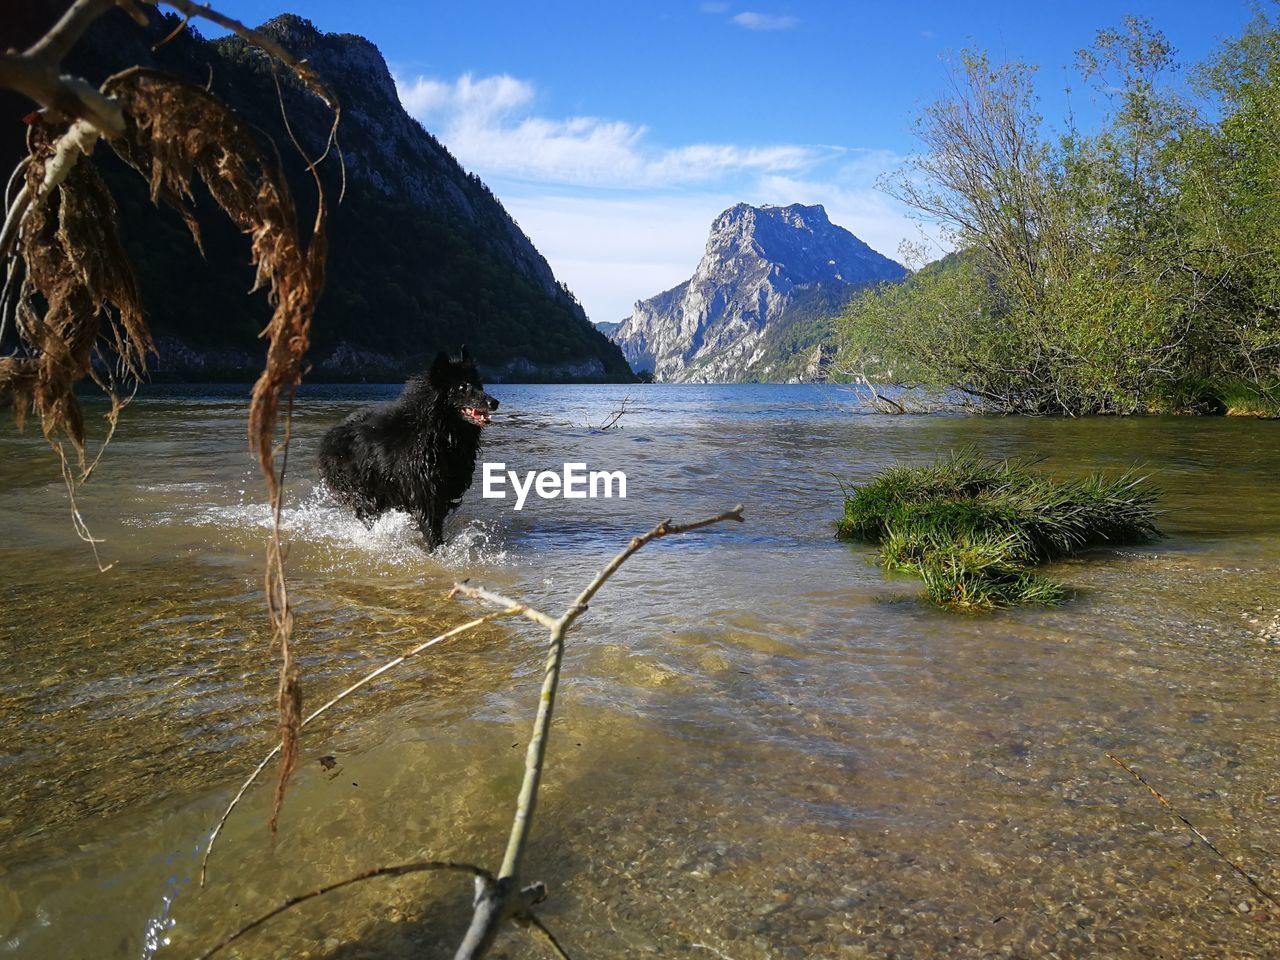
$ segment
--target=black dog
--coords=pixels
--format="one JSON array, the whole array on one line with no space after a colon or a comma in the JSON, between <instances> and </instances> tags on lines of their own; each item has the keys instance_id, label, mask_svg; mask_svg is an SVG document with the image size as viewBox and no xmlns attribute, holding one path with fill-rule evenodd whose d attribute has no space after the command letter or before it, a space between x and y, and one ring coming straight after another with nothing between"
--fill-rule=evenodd
<instances>
[{"instance_id":1,"label":"black dog","mask_svg":"<svg viewBox=\"0 0 1280 960\"><path fill-rule=\"evenodd\" d=\"M381 514L392 509L406 510L416 521L431 549L443 543L442 526L446 515L456 507L471 484L483 425L487 425L500 403L486 392L475 366L464 346L456 359L441 351L428 371L409 380L398 400L358 409L324 435L320 451L320 472L328 488L368 526Z\"/></svg>"}]
</instances>

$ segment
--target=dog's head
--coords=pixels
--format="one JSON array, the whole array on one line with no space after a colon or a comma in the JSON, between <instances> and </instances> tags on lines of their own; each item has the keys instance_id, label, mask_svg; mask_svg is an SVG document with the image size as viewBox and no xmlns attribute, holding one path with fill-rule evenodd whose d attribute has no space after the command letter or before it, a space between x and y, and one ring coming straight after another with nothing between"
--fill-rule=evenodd
<instances>
[{"instance_id":1,"label":"dog's head","mask_svg":"<svg viewBox=\"0 0 1280 960\"><path fill-rule=\"evenodd\" d=\"M427 379L439 398L462 420L477 427L483 427L490 422L492 412L498 410L499 402L485 391L481 378L473 361L463 345L458 356L454 357L443 351L439 353L428 372Z\"/></svg>"}]
</instances>

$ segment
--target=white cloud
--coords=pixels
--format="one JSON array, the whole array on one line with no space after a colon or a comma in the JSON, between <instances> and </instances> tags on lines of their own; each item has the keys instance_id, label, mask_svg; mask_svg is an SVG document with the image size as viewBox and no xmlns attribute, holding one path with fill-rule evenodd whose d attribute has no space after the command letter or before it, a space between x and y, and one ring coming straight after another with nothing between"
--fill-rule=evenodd
<instances>
[{"instance_id":1,"label":"white cloud","mask_svg":"<svg viewBox=\"0 0 1280 960\"><path fill-rule=\"evenodd\" d=\"M534 90L530 84L505 74L475 80L468 72L452 84L419 76L410 84L396 78L397 88L402 104L411 115L420 118L458 112L484 116L498 116L528 104L534 99Z\"/></svg>"},{"instance_id":2,"label":"white cloud","mask_svg":"<svg viewBox=\"0 0 1280 960\"><path fill-rule=\"evenodd\" d=\"M799 173L829 155L830 148L796 145L745 146L726 144L698 144L666 149L649 143L647 128L623 121L581 116L558 119L529 114L537 93L529 83L506 75L477 78L467 73L452 83L419 76L413 79L395 78L403 106L443 141L463 165L485 176L498 176L568 185L625 188L690 185L711 182L731 173Z\"/></svg>"},{"instance_id":3,"label":"white cloud","mask_svg":"<svg viewBox=\"0 0 1280 960\"><path fill-rule=\"evenodd\" d=\"M799 19L793 16L781 16L748 11L734 15L731 19L734 23L746 29L758 31L773 31L791 29L798 25Z\"/></svg>"},{"instance_id":4,"label":"white cloud","mask_svg":"<svg viewBox=\"0 0 1280 960\"><path fill-rule=\"evenodd\" d=\"M755 204L822 203L831 218L889 257L896 256L899 241L920 236L898 203L876 189L877 176L904 160L894 152L822 145L654 144L646 126L622 120L583 116L551 117L538 114L539 91L531 83L505 74L480 78L467 74L451 82L424 77L396 78L402 102L467 166L488 183L562 280L575 292L594 321L617 321L629 315L636 300L648 298L689 278L701 257L712 220L738 201Z\"/></svg>"}]
</instances>

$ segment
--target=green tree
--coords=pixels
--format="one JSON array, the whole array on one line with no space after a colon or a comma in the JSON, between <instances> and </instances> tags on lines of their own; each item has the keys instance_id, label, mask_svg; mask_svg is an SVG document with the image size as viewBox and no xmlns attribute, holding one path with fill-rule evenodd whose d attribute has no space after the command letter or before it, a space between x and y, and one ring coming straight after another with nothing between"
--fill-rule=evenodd
<instances>
[{"instance_id":1,"label":"green tree","mask_svg":"<svg viewBox=\"0 0 1280 960\"><path fill-rule=\"evenodd\" d=\"M900 173L885 184L889 192L935 224L961 249L974 248L984 251L1009 291L1027 304L1038 303L1044 291L1044 246L1054 231L1049 188L1051 160L1049 150L1038 134L1042 119L1037 112L1033 81L1035 68L1016 62L993 66L985 52L962 51L959 67L950 74L950 92L924 109L915 131L924 148Z\"/></svg>"},{"instance_id":2,"label":"green tree","mask_svg":"<svg viewBox=\"0 0 1280 960\"><path fill-rule=\"evenodd\" d=\"M887 185L889 191L942 231L964 254L954 263L924 270L902 286L856 297L842 316L839 369L873 371L878 378L954 387L1001 410L1026 413L1126 413L1162 407L1230 407L1229 395L1244 383L1255 398L1264 398L1280 364L1280 108L1280 29L1261 13L1241 37L1228 43L1197 74L1208 101L1200 110L1170 89L1175 54L1166 37L1146 19L1127 17L1117 29L1102 30L1076 60L1083 78L1106 100L1102 128L1087 136L1068 123L1064 135L1050 139L1037 109L1033 68L1018 61L994 66L984 53L964 52L946 93L923 111L916 127L923 150Z\"/></svg>"},{"instance_id":3,"label":"green tree","mask_svg":"<svg viewBox=\"0 0 1280 960\"><path fill-rule=\"evenodd\" d=\"M1209 378L1236 377L1261 394L1273 393L1280 374L1280 21L1258 12L1240 37L1227 42L1194 73L1195 82L1219 119L1189 132L1183 144L1184 163L1179 184L1179 200L1198 254L1197 276L1206 293L1203 354L1209 361L1201 372Z\"/></svg>"}]
</instances>

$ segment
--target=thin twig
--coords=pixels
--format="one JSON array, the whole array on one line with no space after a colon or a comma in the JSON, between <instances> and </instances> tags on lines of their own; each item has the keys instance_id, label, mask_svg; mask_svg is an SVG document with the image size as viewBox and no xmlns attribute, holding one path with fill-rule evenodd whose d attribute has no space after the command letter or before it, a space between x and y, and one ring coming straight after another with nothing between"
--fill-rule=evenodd
<instances>
[{"instance_id":1,"label":"thin twig","mask_svg":"<svg viewBox=\"0 0 1280 960\"><path fill-rule=\"evenodd\" d=\"M302 705L302 691L291 645L293 620L284 565L286 551L281 542L281 523L292 420L292 407L296 389L289 389L287 410L284 419L283 451L279 471L271 477L270 494L272 505L272 530L269 538L264 587L272 630L271 647L280 646L280 662L277 700L279 715L278 727L281 745L281 764L269 823L270 833L275 834L286 788L295 768L301 724L298 718Z\"/></svg>"},{"instance_id":2,"label":"thin twig","mask_svg":"<svg viewBox=\"0 0 1280 960\"><path fill-rule=\"evenodd\" d=\"M19 229L31 204L32 191L29 184L24 184L7 207L3 226L0 230L0 259L7 259L19 233Z\"/></svg>"},{"instance_id":3,"label":"thin twig","mask_svg":"<svg viewBox=\"0 0 1280 960\"><path fill-rule=\"evenodd\" d=\"M55 67L59 65L69 51L94 21L117 5L115 0L77 0L65 12L55 25L25 52L25 56Z\"/></svg>"},{"instance_id":4,"label":"thin twig","mask_svg":"<svg viewBox=\"0 0 1280 960\"><path fill-rule=\"evenodd\" d=\"M556 624L548 641L549 649L541 700L526 758L526 776L518 801L517 810L499 878L517 878L532 821L562 659L564 637L579 616L588 609L589 602L629 557L653 540L698 529L730 520L743 522L742 504L732 509L707 519L686 524L673 524L669 519L661 522L647 533L636 537L605 567L579 595Z\"/></svg>"},{"instance_id":5,"label":"thin twig","mask_svg":"<svg viewBox=\"0 0 1280 960\"><path fill-rule=\"evenodd\" d=\"M528 605L484 589L467 585L467 581L455 582L447 597L452 599L459 595L485 602L493 606L515 610L530 620L549 629L554 629L558 623L556 619Z\"/></svg>"},{"instance_id":6,"label":"thin twig","mask_svg":"<svg viewBox=\"0 0 1280 960\"><path fill-rule=\"evenodd\" d=\"M872 397L872 406L880 412L891 412L887 409L891 406L896 414L905 414L907 411L901 403L880 394L873 383L865 375L859 374L858 381L869 389Z\"/></svg>"},{"instance_id":7,"label":"thin twig","mask_svg":"<svg viewBox=\"0 0 1280 960\"><path fill-rule=\"evenodd\" d=\"M449 861L424 861L373 869L306 893L290 898L277 907L255 919L228 936L207 951L199 955L198 960L207 960L236 940L278 915L301 903L362 881L379 877L400 876L427 871L450 871L468 873L480 879L487 887L495 883L492 874L480 867L464 863Z\"/></svg>"},{"instance_id":8,"label":"thin twig","mask_svg":"<svg viewBox=\"0 0 1280 960\"><path fill-rule=\"evenodd\" d=\"M528 911L521 916L517 917L518 921L531 927L540 934L540 938L543 942L559 960L571 960L567 952L551 932L533 912Z\"/></svg>"},{"instance_id":9,"label":"thin twig","mask_svg":"<svg viewBox=\"0 0 1280 960\"><path fill-rule=\"evenodd\" d=\"M24 174L30 162L30 155L26 155L20 160L11 173L6 185L4 192L4 204L6 211L11 203L10 197L14 186Z\"/></svg>"},{"instance_id":10,"label":"thin twig","mask_svg":"<svg viewBox=\"0 0 1280 960\"><path fill-rule=\"evenodd\" d=\"M80 540L89 544L99 572L104 574L113 567L115 563L103 564L96 545L105 542L100 538L94 537L78 508L75 493L77 483L61 441L50 437L49 442L59 457L60 465L68 497L68 502L75 531Z\"/></svg>"},{"instance_id":11,"label":"thin twig","mask_svg":"<svg viewBox=\"0 0 1280 960\"><path fill-rule=\"evenodd\" d=\"M469 631L489 622L517 613L517 609L511 608L486 615L462 624L419 644L367 674L343 690L306 717L299 726L304 727L350 695L380 676L411 658L443 641ZM280 752L281 746L277 743L244 782L222 815L209 838L201 864L200 887L205 885L208 863L216 840L232 812L249 788L274 757Z\"/></svg>"},{"instance_id":12,"label":"thin twig","mask_svg":"<svg viewBox=\"0 0 1280 960\"><path fill-rule=\"evenodd\" d=\"M82 472L77 482L81 485L87 483L101 460L103 455L110 444L118 426L120 412L133 401L140 386L140 382L134 381L129 397L122 399L113 388L108 391L112 406L111 410L106 416L108 423L108 432L103 440L93 461Z\"/></svg>"},{"instance_id":13,"label":"thin twig","mask_svg":"<svg viewBox=\"0 0 1280 960\"><path fill-rule=\"evenodd\" d=\"M152 52L154 53L177 37L188 25L192 15L189 13L184 15L178 24L161 40L152 46Z\"/></svg>"},{"instance_id":14,"label":"thin twig","mask_svg":"<svg viewBox=\"0 0 1280 960\"><path fill-rule=\"evenodd\" d=\"M596 429L601 432L606 431L614 427L626 412L626 406L630 400L629 396L623 398L618 408L603 422Z\"/></svg>"},{"instance_id":15,"label":"thin twig","mask_svg":"<svg viewBox=\"0 0 1280 960\"><path fill-rule=\"evenodd\" d=\"M1139 773L1111 753L1105 753L1106 757L1126 772L1149 791L1174 817L1180 821L1206 846L1221 860L1243 879L1260 895L1276 907L1280 909L1280 901L1261 886L1256 879L1226 856L1213 842L1184 816L1172 807L1168 800Z\"/></svg>"},{"instance_id":16,"label":"thin twig","mask_svg":"<svg viewBox=\"0 0 1280 960\"><path fill-rule=\"evenodd\" d=\"M743 507L740 503L732 509L710 518L685 524L673 524L670 519L663 521L647 533L633 538L627 548L617 556L597 576L579 596L570 610L575 618L586 606L592 597L629 557L648 543L662 537L689 532L726 521L744 522Z\"/></svg>"}]
</instances>

